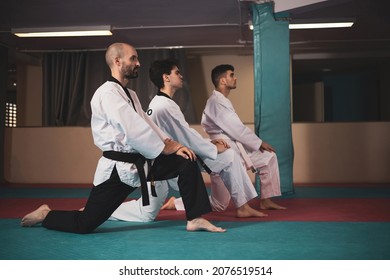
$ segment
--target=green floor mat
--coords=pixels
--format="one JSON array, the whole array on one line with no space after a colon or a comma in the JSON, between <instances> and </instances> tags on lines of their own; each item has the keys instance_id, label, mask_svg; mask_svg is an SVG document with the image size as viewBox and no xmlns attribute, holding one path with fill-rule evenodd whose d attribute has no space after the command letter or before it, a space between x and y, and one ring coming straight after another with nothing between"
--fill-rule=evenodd
<instances>
[{"instance_id":1,"label":"green floor mat","mask_svg":"<svg viewBox=\"0 0 390 280\"><path fill-rule=\"evenodd\" d=\"M130 223L107 221L92 234L82 235L52 231L41 227L23 228L19 226L20 219L1 219L0 224L0 239L2 243L0 250L0 259L7 260L44 260L48 259L57 260L123 260L127 259L148 260L242 260L336 260L348 259L355 260L365 260L390 259L390 223L313 222L220 222L216 225L228 228L227 233L186 232L184 221L161 221L149 223Z\"/></svg>"}]
</instances>

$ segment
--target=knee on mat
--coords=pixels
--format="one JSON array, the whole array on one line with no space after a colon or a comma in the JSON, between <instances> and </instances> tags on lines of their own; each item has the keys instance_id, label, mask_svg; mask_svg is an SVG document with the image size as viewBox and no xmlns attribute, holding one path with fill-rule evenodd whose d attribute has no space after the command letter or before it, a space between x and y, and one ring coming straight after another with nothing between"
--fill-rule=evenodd
<instances>
[{"instance_id":1,"label":"knee on mat","mask_svg":"<svg viewBox=\"0 0 390 280\"><path fill-rule=\"evenodd\" d=\"M91 233L98 227L94 227L90 226L89 227L85 226L86 227L79 227L77 233L82 234L86 234Z\"/></svg>"},{"instance_id":2,"label":"knee on mat","mask_svg":"<svg viewBox=\"0 0 390 280\"><path fill-rule=\"evenodd\" d=\"M230 198L229 201L225 202L215 201L216 200L211 200L210 203L212 207L213 211L221 212L226 210L227 209L230 202Z\"/></svg>"},{"instance_id":3,"label":"knee on mat","mask_svg":"<svg viewBox=\"0 0 390 280\"><path fill-rule=\"evenodd\" d=\"M97 227L101 225L104 221L103 222L99 221L91 221L87 222L79 222L77 230L77 233L81 234L85 234L92 233Z\"/></svg>"},{"instance_id":4,"label":"knee on mat","mask_svg":"<svg viewBox=\"0 0 390 280\"><path fill-rule=\"evenodd\" d=\"M155 220L156 216L155 214L151 213L144 213L142 216L142 222L151 222Z\"/></svg>"}]
</instances>

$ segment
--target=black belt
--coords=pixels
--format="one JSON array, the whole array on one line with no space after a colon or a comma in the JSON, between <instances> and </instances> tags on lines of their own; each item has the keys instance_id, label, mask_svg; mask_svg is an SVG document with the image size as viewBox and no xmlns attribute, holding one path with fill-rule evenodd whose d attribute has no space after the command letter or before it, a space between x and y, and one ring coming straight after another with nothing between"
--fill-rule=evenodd
<instances>
[{"instance_id":1,"label":"black belt","mask_svg":"<svg viewBox=\"0 0 390 280\"><path fill-rule=\"evenodd\" d=\"M147 183L146 175L144 169L144 165L146 161L146 158L140 154L134 153L125 153L114 151L104 151L103 154L104 157L112 160L124 162L131 163L135 164L136 167L140 178L141 185L141 189L143 205L145 206L150 204ZM153 197L157 197L157 195L153 183L151 187ZM149 166L150 165L150 161L148 161Z\"/></svg>"},{"instance_id":2,"label":"black belt","mask_svg":"<svg viewBox=\"0 0 390 280\"><path fill-rule=\"evenodd\" d=\"M198 155L197 158L197 159L200 164L205 170L208 174L211 174L212 172L210 169Z\"/></svg>"}]
</instances>

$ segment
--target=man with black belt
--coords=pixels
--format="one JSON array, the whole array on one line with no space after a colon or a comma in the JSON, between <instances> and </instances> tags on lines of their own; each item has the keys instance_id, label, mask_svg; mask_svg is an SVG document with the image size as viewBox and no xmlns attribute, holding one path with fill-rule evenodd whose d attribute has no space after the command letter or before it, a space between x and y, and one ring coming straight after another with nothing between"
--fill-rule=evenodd
<instances>
[{"instance_id":1,"label":"man with black belt","mask_svg":"<svg viewBox=\"0 0 390 280\"><path fill-rule=\"evenodd\" d=\"M187 219L187 231L204 230L214 232L224 232L225 230L212 224L201 216L211 211L207 193L196 159L195 155L191 150L168 138L142 110L141 105L135 92L126 88L127 81L138 76L138 70L140 66L136 49L130 45L122 43L115 43L108 47L105 57L107 64L110 68L112 77L96 91L91 101L92 114L91 125L94 142L103 152L95 173L94 184L85 207L82 211L69 211L51 210L47 204L43 205L23 218L21 226L32 226L39 223L49 229L77 233L90 233L110 217L110 216L135 188L141 186L143 194L148 197L146 180L165 180L178 176L178 184L183 196ZM144 168L144 162L155 159L146 179ZM149 204L147 198L143 204Z\"/></svg>"}]
</instances>

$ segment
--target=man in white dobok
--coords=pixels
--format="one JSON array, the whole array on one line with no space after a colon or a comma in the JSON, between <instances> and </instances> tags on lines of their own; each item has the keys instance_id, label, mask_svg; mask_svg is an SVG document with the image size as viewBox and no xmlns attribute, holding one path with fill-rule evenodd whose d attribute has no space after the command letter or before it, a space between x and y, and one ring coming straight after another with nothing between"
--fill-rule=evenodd
<instances>
[{"instance_id":1,"label":"man in white dobok","mask_svg":"<svg viewBox=\"0 0 390 280\"><path fill-rule=\"evenodd\" d=\"M203 138L197 131L190 127L179 107L172 99L176 91L183 87L183 78L174 60L162 60L152 63L149 73L150 78L159 90L149 105L147 113L160 128L173 139L188 147L194 151L202 166L212 174L218 174L211 187L210 203L214 211L223 211L228 207L231 198L236 208L236 217L263 217L265 214L249 206L248 201L257 197L257 193L242 163L239 155L227 145L225 141L217 139L212 140ZM157 197L150 196L150 206L142 206L141 199L125 202L112 214L111 218L126 221L151 221L155 219L168 194L169 189L168 184L176 190L177 178L172 180L155 182L156 186ZM176 199L172 197L164 207L179 210L184 210L181 198Z\"/></svg>"},{"instance_id":2,"label":"man in white dobok","mask_svg":"<svg viewBox=\"0 0 390 280\"><path fill-rule=\"evenodd\" d=\"M230 100L227 98L231 90L236 88L237 79L234 75L234 67L231 65L223 64L215 67L212 71L211 76L215 89L206 104L202 117L201 123L203 128L207 133L211 139L224 139L237 154L241 156L244 163L248 169L252 169L259 176L261 184L260 191L260 209L287 209L277 204L271 200L271 197L281 196L279 171L277 157L272 146L262 140L250 129L244 125L236 113ZM218 180L218 175L214 174L211 178L211 181Z\"/></svg>"}]
</instances>

